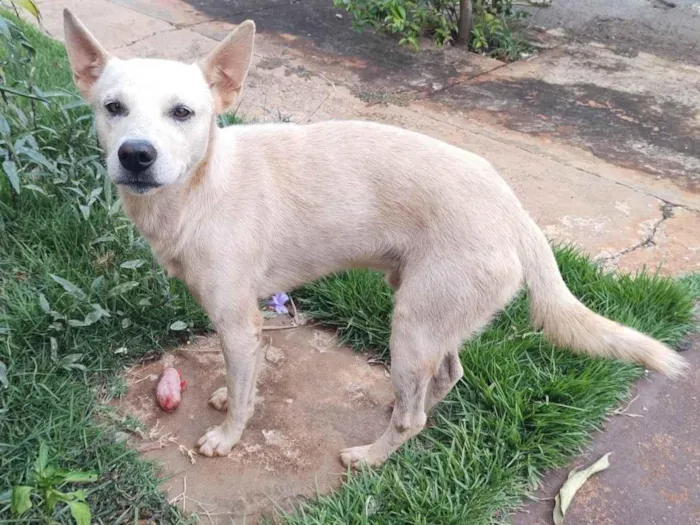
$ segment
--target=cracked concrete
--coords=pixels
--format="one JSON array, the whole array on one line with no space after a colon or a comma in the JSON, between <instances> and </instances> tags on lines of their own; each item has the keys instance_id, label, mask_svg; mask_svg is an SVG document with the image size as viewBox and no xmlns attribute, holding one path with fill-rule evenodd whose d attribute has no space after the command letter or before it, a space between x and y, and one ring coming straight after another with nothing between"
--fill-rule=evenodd
<instances>
[{"instance_id":1,"label":"cracked concrete","mask_svg":"<svg viewBox=\"0 0 700 525\"><path fill-rule=\"evenodd\" d=\"M648 231L641 240L633 245L618 252L609 254L602 255L597 259L603 262L605 266L619 267L619 262L622 257L637 250L654 246L657 246L656 237L657 233L664 222L674 217L673 211L676 206L669 203L664 203L660 208L661 217L649 224L642 224Z\"/></svg>"}]
</instances>

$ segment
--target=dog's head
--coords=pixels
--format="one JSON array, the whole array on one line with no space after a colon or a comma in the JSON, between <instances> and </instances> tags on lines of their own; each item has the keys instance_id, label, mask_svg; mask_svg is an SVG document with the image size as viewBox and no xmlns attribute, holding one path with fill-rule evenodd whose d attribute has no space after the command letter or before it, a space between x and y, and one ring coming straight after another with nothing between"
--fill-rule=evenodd
<instances>
[{"instance_id":1,"label":"dog's head","mask_svg":"<svg viewBox=\"0 0 700 525\"><path fill-rule=\"evenodd\" d=\"M253 21L243 22L203 60L196 65L173 61L150 59L123 60L110 56L79 20L70 11L64 10L65 42L76 85L86 101L93 107L99 140L106 153L108 171L113 181L133 193L143 194L162 186L183 182L189 174L205 157L217 115L231 108L239 96L251 62L255 29Z\"/></svg>"}]
</instances>

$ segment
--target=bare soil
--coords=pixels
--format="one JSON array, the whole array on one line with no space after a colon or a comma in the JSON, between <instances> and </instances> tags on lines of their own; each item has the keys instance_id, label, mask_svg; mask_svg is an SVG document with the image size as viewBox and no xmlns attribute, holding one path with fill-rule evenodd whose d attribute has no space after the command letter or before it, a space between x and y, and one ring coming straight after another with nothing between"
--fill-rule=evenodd
<instances>
[{"instance_id":1,"label":"bare soil","mask_svg":"<svg viewBox=\"0 0 700 525\"><path fill-rule=\"evenodd\" d=\"M212 392L225 384L223 359L217 338L202 338L167 355L162 360L134 367L125 373L129 392L114 404L122 414L129 414L139 419L147 428L143 436L135 436L129 440L148 460L157 460L162 466L163 488L169 500L187 510L198 513L203 523L257 523L262 515L272 515L276 506L287 510L304 498L327 492L339 486L345 473L338 459L338 452L345 447L370 443L382 433L389 421L389 405L393 397L387 373L383 367L368 365L366 357L338 344L333 334L310 327L265 332L266 360L259 379L257 408L241 441L228 457L211 459L195 454L195 442L208 428L221 422L223 415L206 403ZM173 364L189 383L177 410L169 414L162 412L155 403L154 392L158 377L165 364Z\"/></svg>"}]
</instances>

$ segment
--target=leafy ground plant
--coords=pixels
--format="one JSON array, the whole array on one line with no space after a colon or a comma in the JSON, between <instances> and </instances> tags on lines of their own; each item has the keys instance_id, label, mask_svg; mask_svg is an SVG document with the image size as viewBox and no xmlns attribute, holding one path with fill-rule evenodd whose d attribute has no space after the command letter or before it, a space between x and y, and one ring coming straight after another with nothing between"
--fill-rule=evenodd
<instances>
[{"instance_id":1,"label":"leafy ground plant","mask_svg":"<svg viewBox=\"0 0 700 525\"><path fill-rule=\"evenodd\" d=\"M457 36L459 0L334 0L335 7L344 9L352 16L354 28L359 31L366 27L398 35L402 44L410 44L415 48L419 48L419 39L425 35L430 36L439 47L454 42ZM466 0L471 2L472 22L471 34L464 39L473 51L509 61L518 59L522 53L530 48L512 29L513 21L524 16L524 12L514 10L512 0Z\"/></svg>"},{"instance_id":2,"label":"leafy ground plant","mask_svg":"<svg viewBox=\"0 0 700 525\"><path fill-rule=\"evenodd\" d=\"M14 516L21 517L34 506L33 499L38 499L42 504L44 516L50 522L60 503L64 504L69 510L77 525L91 525L91 511L86 501L87 495L86 490L76 489L69 492L62 488L66 485L72 485L84 483L92 483L98 480L98 474L94 472L84 472L72 470L63 470L49 464L49 453L47 444L42 443L32 471L28 479L31 485L16 485L12 488L11 499L11 510Z\"/></svg>"},{"instance_id":3,"label":"leafy ground plant","mask_svg":"<svg viewBox=\"0 0 700 525\"><path fill-rule=\"evenodd\" d=\"M0 494L16 486L34 486L31 454L45 442L65 470L99 472L99 478L86 494L93 522L114 524L151 517L162 523L187 521L156 492L158 481L152 467L114 438L116 429L128 430L129 424L109 417L103 402L124 389L115 387L115 377L124 366L181 340L192 330L207 330L208 320L181 286L168 280L154 264L147 246L120 211L120 204L106 176L93 130L90 111L75 94L63 47L10 15L0 12L9 37L0 30L0 66L4 72L0 105L0 331ZM22 514L22 523L45 520L46 506L34 505ZM0 521L12 519L11 500L0 500ZM52 520L69 523L72 515L57 505ZM177 320L186 324L182 331L169 329Z\"/></svg>"},{"instance_id":4,"label":"leafy ground plant","mask_svg":"<svg viewBox=\"0 0 700 525\"><path fill-rule=\"evenodd\" d=\"M48 462L68 471L99 473L83 492L94 523L121 524L152 518L159 523L186 523L192 519L181 515L157 492L158 480L152 467L115 439L115 430L129 431L139 423L118 418L105 408L105 401L125 391L117 375L124 367L208 328L208 321L180 284L168 281L154 265L148 247L123 214L100 159L88 109L74 93L63 47L6 15L34 51L12 48L20 39L0 37L0 63L4 71L16 66L16 73L5 76L5 96L0 99L0 162L13 162L14 170L0 172L0 497L0 521L12 521L12 486L37 487L33 453L45 442L51 453ZM479 337L466 346L462 355L466 376L433 416L430 429L399 452L383 469L352 476L338 492L312 501L282 519L294 524L401 523L482 524L500 523L546 468L558 466L575 453L642 371L637 367L571 355L547 344L529 325L527 303L522 295ZM569 286L589 307L673 344L691 327L695 278L684 284L647 274L618 277L606 274L574 250L560 249L556 255ZM319 281L294 294L309 315L339 331L343 339L358 349L386 354L391 313L391 294L377 274L355 271ZM20 521L41 522L47 516L38 491ZM50 519L59 523L71 523L70 507L61 502ZM65 494L76 489L58 479L51 486ZM21 501L28 489L20 489L17 498ZM235 118L226 117L223 124L237 123Z\"/></svg>"}]
</instances>

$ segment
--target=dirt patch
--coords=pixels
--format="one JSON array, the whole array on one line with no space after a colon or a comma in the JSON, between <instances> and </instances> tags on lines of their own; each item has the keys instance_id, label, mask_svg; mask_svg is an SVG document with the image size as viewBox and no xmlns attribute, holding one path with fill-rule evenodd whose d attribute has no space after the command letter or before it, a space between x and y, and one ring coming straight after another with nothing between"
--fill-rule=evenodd
<instances>
[{"instance_id":1,"label":"dirt patch","mask_svg":"<svg viewBox=\"0 0 700 525\"><path fill-rule=\"evenodd\" d=\"M258 400L255 414L249 423L241 441L227 458L210 459L197 455L193 450L197 440L208 428L221 422L223 415L207 404L208 397L225 383L223 359L217 338L204 338L165 357L182 372L189 385L179 408L171 414L162 413L155 404L153 393L164 360L132 368L124 375L129 387L126 395L114 404L120 412L137 418L146 426L142 437L134 436L130 441L146 458L162 462L163 488L169 500L186 509L198 513L205 522L230 523L231 518L255 524L262 515L271 514L276 506L288 509L301 499L332 490L340 485L345 472L338 459L338 452L345 447L370 443L382 433L389 421L389 404L393 397L388 377L383 367L368 365L365 357L339 345L332 335L309 326L295 329L266 332L266 357L258 384Z\"/></svg>"}]
</instances>

